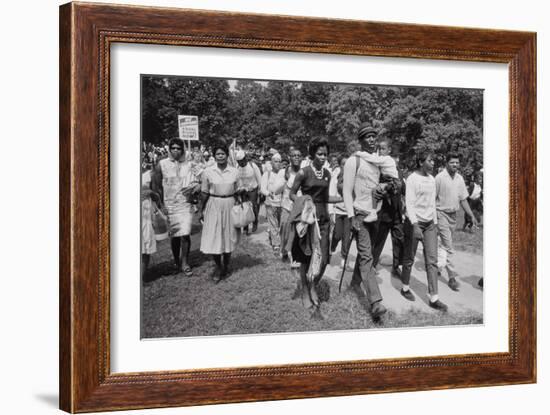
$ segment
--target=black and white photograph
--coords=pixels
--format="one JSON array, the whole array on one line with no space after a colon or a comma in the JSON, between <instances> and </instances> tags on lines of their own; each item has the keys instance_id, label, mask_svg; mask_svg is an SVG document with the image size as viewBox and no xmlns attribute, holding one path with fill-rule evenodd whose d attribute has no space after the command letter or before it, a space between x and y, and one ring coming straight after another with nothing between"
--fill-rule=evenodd
<instances>
[{"instance_id":1,"label":"black and white photograph","mask_svg":"<svg viewBox=\"0 0 550 415\"><path fill-rule=\"evenodd\" d=\"M233 335L478 325L484 324L483 265L483 125L484 91L479 89L313 82L294 80L230 79L150 74L141 74L141 337L145 339Z\"/></svg>"},{"instance_id":2,"label":"black and white photograph","mask_svg":"<svg viewBox=\"0 0 550 415\"><path fill-rule=\"evenodd\" d=\"M152 415L398 414L417 415L435 411L458 415L494 412L499 415L544 414L550 388L549 281L544 274L550 267L550 201L543 190L550 177L550 119L546 115L550 98L550 33L545 2L462 2L446 7L434 0L381 2L289 0L128 0L44 1L6 2L3 15L3 144L5 164L3 269L3 398L0 406L4 414L125 413Z\"/></svg>"}]
</instances>

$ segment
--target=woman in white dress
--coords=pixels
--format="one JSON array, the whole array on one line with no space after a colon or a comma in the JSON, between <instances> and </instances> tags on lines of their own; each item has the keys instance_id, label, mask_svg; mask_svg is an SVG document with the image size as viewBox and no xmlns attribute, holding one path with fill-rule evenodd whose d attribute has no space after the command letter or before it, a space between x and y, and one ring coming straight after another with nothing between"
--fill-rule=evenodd
<instances>
[{"instance_id":1,"label":"woman in white dress","mask_svg":"<svg viewBox=\"0 0 550 415\"><path fill-rule=\"evenodd\" d=\"M155 235L153 227L152 219L154 203L160 203L159 195L151 189L151 170L149 164L144 163L142 166L141 193L141 243L142 265L142 278L148 267L150 260L150 256L157 251Z\"/></svg>"},{"instance_id":2,"label":"woman in white dress","mask_svg":"<svg viewBox=\"0 0 550 415\"><path fill-rule=\"evenodd\" d=\"M238 179L238 170L228 164L229 148L223 141L213 146L213 153L216 164L203 170L201 180L201 220L203 224L201 239L201 252L213 255L217 268L213 281L218 282L228 277L231 254L235 248L238 237L238 233L232 222L231 211L237 197Z\"/></svg>"}]
</instances>

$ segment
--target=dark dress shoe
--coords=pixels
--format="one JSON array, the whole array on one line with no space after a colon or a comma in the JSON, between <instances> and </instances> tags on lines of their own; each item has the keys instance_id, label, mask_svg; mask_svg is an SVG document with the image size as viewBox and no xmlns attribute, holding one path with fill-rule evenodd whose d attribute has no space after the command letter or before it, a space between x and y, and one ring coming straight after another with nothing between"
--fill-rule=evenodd
<instances>
[{"instance_id":1,"label":"dark dress shoe","mask_svg":"<svg viewBox=\"0 0 550 415\"><path fill-rule=\"evenodd\" d=\"M402 289L401 288L400 294L406 299L410 301L415 301L415 297L413 293L409 290L405 291Z\"/></svg>"},{"instance_id":2,"label":"dark dress shoe","mask_svg":"<svg viewBox=\"0 0 550 415\"><path fill-rule=\"evenodd\" d=\"M442 312L447 312L448 308L446 304L445 304L439 300L433 301L435 302L430 301L429 304L430 307Z\"/></svg>"},{"instance_id":3,"label":"dark dress shoe","mask_svg":"<svg viewBox=\"0 0 550 415\"><path fill-rule=\"evenodd\" d=\"M226 276L225 272L221 270L217 269L216 269L212 275L212 281L216 284L220 283Z\"/></svg>"},{"instance_id":4,"label":"dark dress shoe","mask_svg":"<svg viewBox=\"0 0 550 415\"><path fill-rule=\"evenodd\" d=\"M223 279L227 279L232 273L231 267L227 266L224 268L223 275Z\"/></svg>"},{"instance_id":5,"label":"dark dress shoe","mask_svg":"<svg viewBox=\"0 0 550 415\"><path fill-rule=\"evenodd\" d=\"M448 286L454 291L459 291L459 287L460 285L458 281L454 277L450 277L448 282Z\"/></svg>"},{"instance_id":6,"label":"dark dress shoe","mask_svg":"<svg viewBox=\"0 0 550 415\"><path fill-rule=\"evenodd\" d=\"M386 307L383 305L381 301L378 301L372 305L371 310L371 314L373 319L379 319L382 315L386 313L387 311Z\"/></svg>"}]
</instances>

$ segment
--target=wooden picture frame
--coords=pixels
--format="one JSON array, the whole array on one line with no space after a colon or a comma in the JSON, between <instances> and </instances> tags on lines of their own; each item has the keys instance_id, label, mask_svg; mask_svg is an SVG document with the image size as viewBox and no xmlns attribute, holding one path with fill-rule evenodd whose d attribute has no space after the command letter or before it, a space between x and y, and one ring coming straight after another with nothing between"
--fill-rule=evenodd
<instances>
[{"instance_id":1,"label":"wooden picture frame","mask_svg":"<svg viewBox=\"0 0 550 415\"><path fill-rule=\"evenodd\" d=\"M536 33L342 20L97 4L71 3L60 7L60 408L69 412L84 412L329 396L526 383L536 382ZM413 358L293 364L278 366L135 373L110 373L110 295L109 92L110 46L116 42L340 54L507 63L509 67L510 178L509 295L509 352Z\"/></svg>"}]
</instances>

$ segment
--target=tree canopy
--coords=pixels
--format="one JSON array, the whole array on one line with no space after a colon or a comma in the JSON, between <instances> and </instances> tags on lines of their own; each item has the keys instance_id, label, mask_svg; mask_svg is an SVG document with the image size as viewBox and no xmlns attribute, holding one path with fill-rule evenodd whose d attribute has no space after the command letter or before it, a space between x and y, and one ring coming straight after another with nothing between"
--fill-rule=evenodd
<instances>
[{"instance_id":1,"label":"tree canopy","mask_svg":"<svg viewBox=\"0 0 550 415\"><path fill-rule=\"evenodd\" d=\"M344 152L355 139L359 125L367 122L379 128L380 136L391 140L394 153L406 165L412 165L416 152L429 150L435 153L437 165L443 165L447 153L452 152L460 154L464 173L469 174L483 167L483 90L448 88L335 84L321 83L278 81L260 82L249 80L230 81L217 79L149 76L142 76L142 140L156 145L178 134L177 115L197 115L199 119L199 135L201 143L208 147L218 138L235 139L243 146L260 150L273 148L286 152L292 144L305 151L310 139L317 136L328 137L332 152Z\"/></svg>"}]
</instances>

